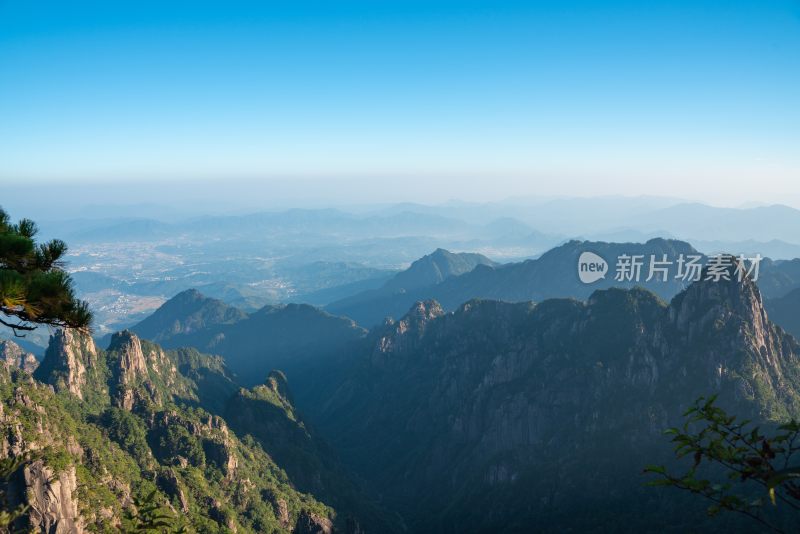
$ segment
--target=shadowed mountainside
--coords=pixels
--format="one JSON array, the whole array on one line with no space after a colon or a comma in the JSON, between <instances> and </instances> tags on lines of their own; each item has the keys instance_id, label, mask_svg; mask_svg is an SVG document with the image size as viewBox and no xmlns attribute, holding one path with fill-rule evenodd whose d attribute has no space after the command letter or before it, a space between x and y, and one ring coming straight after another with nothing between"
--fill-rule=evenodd
<instances>
[{"instance_id":1,"label":"shadowed mountainside","mask_svg":"<svg viewBox=\"0 0 800 534\"><path fill-rule=\"evenodd\" d=\"M667 304L646 289L613 289L595 291L586 302L568 299L547 300L539 304L471 300L450 314L434 301L417 303L401 321L375 329L364 343L351 373L313 419L349 465L381 491L385 501L404 515L412 531L521 532L535 530L651 530L671 525L677 531L702 527L706 518L703 503L645 490L641 471L646 464L672 457L662 430L680 421L683 411L699 396L719 393L721 403L742 416L765 422L800 416L800 345L768 321L755 283L730 281L694 283Z\"/></svg>"},{"instance_id":2,"label":"shadowed mountainside","mask_svg":"<svg viewBox=\"0 0 800 534\"><path fill-rule=\"evenodd\" d=\"M392 531L395 527L347 477L337 462L296 414L285 383L281 387L281 403L271 404L271 434L254 439L247 429L232 429L223 417L229 402L242 394L221 359L191 349L165 350L125 330L112 336L108 350L98 349L90 337L71 331L58 331L52 338L43 361L33 375L0 361L0 458L22 462L2 488L11 500L9 507L28 506L13 528L46 532L134 531L136 510L149 501L164 509L175 529L183 525L197 532L318 532ZM281 448L306 451L302 456L281 455L282 464L277 463L271 451ZM347 503L366 515L363 522L344 507ZM334 501L344 506L334 510L329 504Z\"/></svg>"}]
</instances>

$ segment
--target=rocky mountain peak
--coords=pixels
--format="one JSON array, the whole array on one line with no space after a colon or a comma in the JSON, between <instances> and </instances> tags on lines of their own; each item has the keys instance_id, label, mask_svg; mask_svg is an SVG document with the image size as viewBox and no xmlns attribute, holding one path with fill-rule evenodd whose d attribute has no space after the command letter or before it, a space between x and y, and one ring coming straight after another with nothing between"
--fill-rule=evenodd
<instances>
[{"instance_id":1,"label":"rocky mountain peak","mask_svg":"<svg viewBox=\"0 0 800 534\"><path fill-rule=\"evenodd\" d=\"M53 385L56 390L66 390L80 398L83 398L83 388L86 383L87 370L93 368L97 362L98 353L93 339L87 334L70 329L59 329L50 338L49 344L42 363L35 372L35 377L44 382Z\"/></svg>"},{"instance_id":2,"label":"rocky mountain peak","mask_svg":"<svg viewBox=\"0 0 800 534\"><path fill-rule=\"evenodd\" d=\"M77 498L78 490L78 484L74 465L70 466L67 470L57 473L44 464L40 459L24 467L18 478L23 480L15 480L12 484L19 487L19 493L23 491L27 494L25 499L20 499L19 505L29 504L30 509L28 515L31 531L48 532L81 533L86 532L82 519L79 514Z\"/></svg>"},{"instance_id":3,"label":"rocky mountain peak","mask_svg":"<svg viewBox=\"0 0 800 534\"><path fill-rule=\"evenodd\" d=\"M670 336L683 345L673 347L673 351L691 355L685 364L687 368L702 369L711 382L704 387L719 388L722 398L737 399L759 398L762 414L747 414L754 417L767 413L787 415L785 406L797 402L798 393L794 382L800 349L796 340L769 321L759 289L749 276L740 276L741 266L735 258L729 257L730 266L719 271L721 277L709 279L709 270L704 270L701 281L696 282L674 298L669 307L667 320L668 328L678 335Z\"/></svg>"},{"instance_id":4,"label":"rocky mountain peak","mask_svg":"<svg viewBox=\"0 0 800 534\"><path fill-rule=\"evenodd\" d=\"M145 356L140 339L135 334L128 330L124 330L113 335L108 350L108 362L111 373L111 391L114 402L117 406L127 410L132 410L135 405L145 398L158 402L159 392L149 379L148 362ZM158 359L158 353L151 353L150 357L155 365ZM143 388L139 388L140 384Z\"/></svg>"},{"instance_id":5,"label":"rocky mountain peak","mask_svg":"<svg viewBox=\"0 0 800 534\"><path fill-rule=\"evenodd\" d=\"M734 318L744 324L748 324L753 333L763 341L763 336L771 327L768 320L761 294L755 283L746 273L746 266L742 265L736 257L728 256L726 266L716 271L711 271L708 267L704 270L700 281L694 283L672 300L670 307L670 319L679 329L694 332L713 332L712 323L716 321L726 321Z\"/></svg>"},{"instance_id":6,"label":"rocky mountain peak","mask_svg":"<svg viewBox=\"0 0 800 534\"><path fill-rule=\"evenodd\" d=\"M403 319L399 323L403 332L408 331L413 331L422 333L432 319L442 316L445 312L441 305L435 300L418 301L409 311Z\"/></svg>"},{"instance_id":7,"label":"rocky mountain peak","mask_svg":"<svg viewBox=\"0 0 800 534\"><path fill-rule=\"evenodd\" d=\"M381 355L400 351L414 346L422 337L430 322L445 314L444 310L438 302L433 300L416 302L405 316L398 322L386 325L385 333L380 338L374 353L376 363L383 360Z\"/></svg>"},{"instance_id":8,"label":"rocky mountain peak","mask_svg":"<svg viewBox=\"0 0 800 534\"><path fill-rule=\"evenodd\" d=\"M11 366L20 368L29 373L33 373L40 363L33 354L25 351L17 344L10 340L0 340L0 360L4 361Z\"/></svg>"},{"instance_id":9,"label":"rocky mountain peak","mask_svg":"<svg viewBox=\"0 0 800 534\"><path fill-rule=\"evenodd\" d=\"M113 334L109 348L109 351L118 354L117 365L118 376L121 384L130 384L147 373L147 364L143 353L140 339L133 333L129 329Z\"/></svg>"}]
</instances>

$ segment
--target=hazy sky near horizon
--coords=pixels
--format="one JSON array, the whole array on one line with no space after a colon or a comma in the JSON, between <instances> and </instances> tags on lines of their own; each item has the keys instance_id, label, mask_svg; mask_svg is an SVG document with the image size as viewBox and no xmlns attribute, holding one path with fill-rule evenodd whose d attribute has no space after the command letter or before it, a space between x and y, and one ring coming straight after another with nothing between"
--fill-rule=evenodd
<instances>
[{"instance_id":1,"label":"hazy sky near horizon","mask_svg":"<svg viewBox=\"0 0 800 534\"><path fill-rule=\"evenodd\" d=\"M634 2L630 1L462 1L109 2L0 0L0 185L25 182L116 184L160 180L272 180L301 198L305 191L342 200L352 193L359 200L483 200L519 195L671 195L717 203L780 200L800 206L800 2L783 0Z\"/></svg>"}]
</instances>

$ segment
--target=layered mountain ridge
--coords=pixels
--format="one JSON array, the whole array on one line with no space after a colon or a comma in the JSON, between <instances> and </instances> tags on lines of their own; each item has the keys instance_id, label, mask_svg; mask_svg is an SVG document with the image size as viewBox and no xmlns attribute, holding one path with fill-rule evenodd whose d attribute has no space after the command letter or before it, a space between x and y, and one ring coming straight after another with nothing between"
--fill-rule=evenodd
<instances>
[{"instance_id":1,"label":"layered mountain ridge","mask_svg":"<svg viewBox=\"0 0 800 534\"><path fill-rule=\"evenodd\" d=\"M418 303L403 320L375 329L358 357L359 363L315 419L348 464L383 492L385 500L405 517L412 531L525 532L535 530L649 530L669 516L676 531L704 524L703 507L677 497L661 501L643 488L642 467L671 457L662 430L679 422L685 409L698 397L718 394L722 404L741 416L760 421L777 421L800 416L800 344L768 320L758 288L749 278L740 283L734 280L696 282L667 304L648 290L613 288L594 292L586 302L570 299L550 299L539 304L473 300L448 313L434 301Z\"/></svg>"},{"instance_id":2,"label":"layered mountain ridge","mask_svg":"<svg viewBox=\"0 0 800 534\"><path fill-rule=\"evenodd\" d=\"M332 313L347 316L368 327L378 324L386 317L400 318L415 301L435 299L447 310L453 310L462 303L474 298L494 299L511 302L534 301L563 297L586 299L593 291L610 287L627 287L644 286L665 298L669 298L687 286L688 282L670 277L668 281L646 282L647 271L640 281L616 281L613 276L614 262L622 254L676 258L680 255L700 255L695 249L685 242L658 238L644 243L612 243L577 241L573 240L547 252L537 259L499 265L485 262L478 264L471 270L453 274L435 283L413 287L403 292L364 293L329 304L325 308ZM612 274L594 284L583 284L578 278L578 259L583 252L592 252L606 259Z\"/></svg>"},{"instance_id":3,"label":"layered mountain ridge","mask_svg":"<svg viewBox=\"0 0 800 534\"><path fill-rule=\"evenodd\" d=\"M536 259L507 264L477 263L472 269L454 272L433 283L404 287L402 283L392 282L403 290L377 290L363 292L328 304L325 309L332 313L353 318L360 326L371 327L379 324L387 317L399 318L417 301L436 300L450 312L469 299L478 298L500 300L509 302L540 301L548 299L569 297L586 300L596 289L645 287L665 299L670 299L687 287L693 280L679 277L675 263L681 257L699 256L701 265L709 259L687 242L673 239L653 238L644 243L620 243L572 240L550 250ZM759 264L758 286L770 298L779 297L800 286L800 260L778 261L763 258ZM639 276L631 280L616 280L616 261L624 255L641 257L647 261L652 257L672 262L668 278L652 277L644 264ZM608 263L606 276L592 283L581 283L578 274L578 261L583 252L596 253ZM395 280L402 278L402 273L396 276Z\"/></svg>"}]
</instances>

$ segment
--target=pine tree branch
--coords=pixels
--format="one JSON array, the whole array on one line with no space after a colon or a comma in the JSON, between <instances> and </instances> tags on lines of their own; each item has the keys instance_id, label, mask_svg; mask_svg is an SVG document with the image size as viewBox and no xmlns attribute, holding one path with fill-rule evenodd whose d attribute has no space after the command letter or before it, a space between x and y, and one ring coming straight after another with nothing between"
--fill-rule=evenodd
<instances>
[{"instance_id":1,"label":"pine tree branch","mask_svg":"<svg viewBox=\"0 0 800 534\"><path fill-rule=\"evenodd\" d=\"M29 331L33 331L37 327L26 324L14 324L7 322L0 317L0 324L12 329L14 331L14 335L18 337L24 337L24 335L18 335L17 330Z\"/></svg>"}]
</instances>

